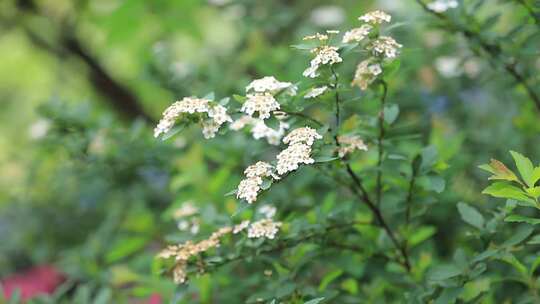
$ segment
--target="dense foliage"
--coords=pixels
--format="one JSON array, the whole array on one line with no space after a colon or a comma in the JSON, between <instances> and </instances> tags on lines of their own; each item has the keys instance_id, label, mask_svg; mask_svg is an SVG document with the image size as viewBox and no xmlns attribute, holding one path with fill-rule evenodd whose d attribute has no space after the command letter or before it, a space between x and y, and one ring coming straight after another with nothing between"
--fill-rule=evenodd
<instances>
[{"instance_id":1,"label":"dense foliage","mask_svg":"<svg viewBox=\"0 0 540 304\"><path fill-rule=\"evenodd\" d=\"M0 94L3 98L0 193L0 274L2 278L42 264L53 264L67 277L54 293L33 298L31 303L140 303L156 297L165 303L540 303L540 159L539 24L540 4L534 0L339 1L330 5L322 1L187 0L183 1L52 1L10 0L0 3L0 71ZM10 302L18 303L21 296L15 292Z\"/></svg>"}]
</instances>

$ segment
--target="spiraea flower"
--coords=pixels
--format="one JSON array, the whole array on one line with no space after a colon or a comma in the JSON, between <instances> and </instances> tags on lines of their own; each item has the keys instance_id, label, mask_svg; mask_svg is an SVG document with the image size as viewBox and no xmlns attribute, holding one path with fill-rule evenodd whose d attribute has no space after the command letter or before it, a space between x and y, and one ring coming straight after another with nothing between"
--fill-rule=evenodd
<instances>
[{"instance_id":1,"label":"spiraea flower","mask_svg":"<svg viewBox=\"0 0 540 304\"><path fill-rule=\"evenodd\" d=\"M364 142L359 136L347 136L343 135L345 136L339 136L337 141L341 144L338 148L338 153L339 157L343 157L357 150L360 150L367 151L368 149L367 145Z\"/></svg>"},{"instance_id":2,"label":"spiraea flower","mask_svg":"<svg viewBox=\"0 0 540 304\"><path fill-rule=\"evenodd\" d=\"M346 32L343 37L342 42L345 43L359 42L366 38L369 34L370 32L373 28L370 24L365 24L360 27L352 29Z\"/></svg>"},{"instance_id":3,"label":"spiraea flower","mask_svg":"<svg viewBox=\"0 0 540 304\"><path fill-rule=\"evenodd\" d=\"M209 238L196 243L189 241L179 245L171 245L162 250L156 257L166 259L175 258L176 263L173 269L173 278L176 284L183 284L187 279L187 267L189 259L212 248L218 247L220 244L220 238L232 232L234 228L228 227L223 227L213 233Z\"/></svg>"},{"instance_id":4,"label":"spiraea flower","mask_svg":"<svg viewBox=\"0 0 540 304\"><path fill-rule=\"evenodd\" d=\"M390 22L391 20L391 15L379 10L375 10L377 11L370 12L359 17L358 19L364 22L372 24L381 24L385 22Z\"/></svg>"},{"instance_id":5,"label":"spiraea flower","mask_svg":"<svg viewBox=\"0 0 540 304\"><path fill-rule=\"evenodd\" d=\"M402 45L396 42L392 37L386 36L381 36L373 42L368 48L372 51L374 55L379 56L383 56L384 58L391 59L397 57L399 49L402 48Z\"/></svg>"},{"instance_id":6,"label":"spiraea flower","mask_svg":"<svg viewBox=\"0 0 540 304\"><path fill-rule=\"evenodd\" d=\"M303 37L303 40L312 40L327 41L329 39L329 35L317 33L313 35L310 35Z\"/></svg>"},{"instance_id":7,"label":"spiraea flower","mask_svg":"<svg viewBox=\"0 0 540 304\"><path fill-rule=\"evenodd\" d=\"M280 92L284 90L291 95L296 95L296 86L289 82L282 82L278 81L275 77L271 76L267 76L262 78L254 80L246 87L246 92L251 93L269 93L273 95Z\"/></svg>"},{"instance_id":8,"label":"spiraea flower","mask_svg":"<svg viewBox=\"0 0 540 304\"><path fill-rule=\"evenodd\" d=\"M191 216L197 213L198 213L198 208L190 201L188 201L184 203L183 202L182 206L174 211L173 216L176 219L178 219Z\"/></svg>"},{"instance_id":9,"label":"spiraea flower","mask_svg":"<svg viewBox=\"0 0 540 304\"><path fill-rule=\"evenodd\" d=\"M206 114L206 119L202 121L203 129L203 134L205 138L212 138L219 129L222 124L226 122L232 122L232 120L224 107L218 104L212 104L210 100L202 98L190 97L186 97L179 101L175 102L164 111L163 116L154 130L154 136L157 137L171 130L177 120L181 119L183 115L202 114Z\"/></svg>"},{"instance_id":10,"label":"spiraea flower","mask_svg":"<svg viewBox=\"0 0 540 304\"><path fill-rule=\"evenodd\" d=\"M260 161L246 168L243 174L247 177L242 180L239 184L237 188L237 198L246 200L250 204L256 201L259 192L264 181L263 178L271 178L278 179L280 178L273 173L273 167L269 164L265 162Z\"/></svg>"},{"instance_id":11,"label":"spiraea flower","mask_svg":"<svg viewBox=\"0 0 540 304\"><path fill-rule=\"evenodd\" d=\"M250 221L248 220L244 220L239 224L234 226L233 229L232 233L235 234L237 234L249 227Z\"/></svg>"},{"instance_id":12,"label":"spiraea flower","mask_svg":"<svg viewBox=\"0 0 540 304\"><path fill-rule=\"evenodd\" d=\"M258 119L265 119L270 118L271 111L272 112L280 109L280 105L274 97L274 96L269 93L258 93L256 94L248 94L247 99L242 106L241 111L251 116L256 112L258 112Z\"/></svg>"},{"instance_id":13,"label":"spiraea flower","mask_svg":"<svg viewBox=\"0 0 540 304\"><path fill-rule=\"evenodd\" d=\"M315 98L323 94L327 91L328 87L329 86L323 86L321 87L317 87L313 88L307 93L304 96L305 99Z\"/></svg>"},{"instance_id":14,"label":"spiraea flower","mask_svg":"<svg viewBox=\"0 0 540 304\"><path fill-rule=\"evenodd\" d=\"M277 162L276 169L278 174L282 175L288 172L291 172L299 168L299 164L310 164L314 163L314 159L311 158L311 146L306 144L300 143L295 144L291 145L277 155Z\"/></svg>"},{"instance_id":15,"label":"spiraea flower","mask_svg":"<svg viewBox=\"0 0 540 304\"><path fill-rule=\"evenodd\" d=\"M282 225L282 222L275 222L271 219L266 218L253 223L249 226L248 231L248 238L261 238L274 239L279 230Z\"/></svg>"},{"instance_id":16,"label":"spiraea flower","mask_svg":"<svg viewBox=\"0 0 540 304\"><path fill-rule=\"evenodd\" d=\"M299 143L303 143L309 146L313 145L313 144L316 139L322 139L322 137L315 129L308 127L301 127L303 128L298 128L290 132L282 141L286 144L293 145Z\"/></svg>"},{"instance_id":17,"label":"spiraea flower","mask_svg":"<svg viewBox=\"0 0 540 304\"><path fill-rule=\"evenodd\" d=\"M366 90L369 85L374 82L378 75L382 73L382 69L379 63L375 62L371 59L368 59L361 62L357 67L352 83L353 87L355 85L360 87L362 90Z\"/></svg>"},{"instance_id":18,"label":"spiraea flower","mask_svg":"<svg viewBox=\"0 0 540 304\"><path fill-rule=\"evenodd\" d=\"M337 51L338 51L338 48L333 46L323 45L324 46L317 47L311 50L312 53L315 54L315 58L311 60L310 65L303 73L303 76L311 78L316 78L319 74L318 70L321 65L331 65L342 62L342 59Z\"/></svg>"},{"instance_id":19,"label":"spiraea flower","mask_svg":"<svg viewBox=\"0 0 540 304\"><path fill-rule=\"evenodd\" d=\"M429 9L438 13L443 13L447 11L448 9L455 8L458 6L458 2L455 0L435 0L435 1L428 3L427 6Z\"/></svg>"}]
</instances>

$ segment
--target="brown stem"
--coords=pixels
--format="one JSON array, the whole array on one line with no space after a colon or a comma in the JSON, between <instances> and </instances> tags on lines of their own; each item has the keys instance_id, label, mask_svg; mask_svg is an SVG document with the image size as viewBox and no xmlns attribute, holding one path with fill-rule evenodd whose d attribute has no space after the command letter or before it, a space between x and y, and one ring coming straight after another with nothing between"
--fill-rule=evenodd
<instances>
[{"instance_id":1,"label":"brown stem","mask_svg":"<svg viewBox=\"0 0 540 304\"><path fill-rule=\"evenodd\" d=\"M380 111L378 116L379 134L377 140L378 151L378 155L377 168L378 168L376 180L376 202L377 206L380 206L382 195L382 166L384 150L383 141L385 136L384 119L385 119L384 115L384 111L385 105L388 89L387 83L382 79L381 83L383 87L383 94L381 98L381 104Z\"/></svg>"}]
</instances>

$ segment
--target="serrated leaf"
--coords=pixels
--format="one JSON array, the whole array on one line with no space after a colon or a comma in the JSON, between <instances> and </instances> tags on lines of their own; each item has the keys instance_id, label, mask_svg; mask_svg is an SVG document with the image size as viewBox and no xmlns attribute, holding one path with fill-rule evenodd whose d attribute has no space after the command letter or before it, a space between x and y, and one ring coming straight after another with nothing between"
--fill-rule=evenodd
<instances>
[{"instance_id":1,"label":"serrated leaf","mask_svg":"<svg viewBox=\"0 0 540 304\"><path fill-rule=\"evenodd\" d=\"M540 224L540 219L532 218L519 215L510 215L503 220L506 222L518 222L527 223L532 225L536 225Z\"/></svg>"},{"instance_id":2,"label":"serrated leaf","mask_svg":"<svg viewBox=\"0 0 540 304\"><path fill-rule=\"evenodd\" d=\"M505 182L496 182L486 188L482 191L483 194L487 194L495 197L502 198L512 199L528 203L531 207L536 207L536 202L532 199L527 196L520 188L516 187Z\"/></svg>"},{"instance_id":3,"label":"serrated leaf","mask_svg":"<svg viewBox=\"0 0 540 304\"><path fill-rule=\"evenodd\" d=\"M477 211L474 207L472 207L465 203L461 202L457 204L457 207L462 219L467 223L479 229L483 229L485 222L484 218L481 213Z\"/></svg>"},{"instance_id":4,"label":"serrated leaf","mask_svg":"<svg viewBox=\"0 0 540 304\"><path fill-rule=\"evenodd\" d=\"M510 151L511 154L515 162L519 172L521 176L525 182L529 187L533 187L534 186L533 179L534 167L531 161L526 157L519 153L514 151Z\"/></svg>"},{"instance_id":5,"label":"serrated leaf","mask_svg":"<svg viewBox=\"0 0 540 304\"><path fill-rule=\"evenodd\" d=\"M390 125L395 122L399 114L399 107L397 104L393 104L393 105L386 106L384 109L384 119L386 123Z\"/></svg>"}]
</instances>

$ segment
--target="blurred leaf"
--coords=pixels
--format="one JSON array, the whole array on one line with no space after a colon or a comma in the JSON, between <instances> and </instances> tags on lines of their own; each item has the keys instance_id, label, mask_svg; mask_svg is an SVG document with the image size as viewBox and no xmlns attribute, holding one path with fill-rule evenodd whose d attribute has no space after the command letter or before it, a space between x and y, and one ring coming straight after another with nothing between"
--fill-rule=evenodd
<instances>
[{"instance_id":1,"label":"blurred leaf","mask_svg":"<svg viewBox=\"0 0 540 304\"><path fill-rule=\"evenodd\" d=\"M540 224L540 219L532 218L519 215L510 215L504 219L504 221L509 222L522 222L527 223L532 225L536 225Z\"/></svg>"},{"instance_id":2,"label":"blurred leaf","mask_svg":"<svg viewBox=\"0 0 540 304\"><path fill-rule=\"evenodd\" d=\"M521 225L513 235L511 238L504 242L501 246L504 247L511 247L516 245L520 243L529 237L532 232L533 232L534 228L528 225Z\"/></svg>"},{"instance_id":3,"label":"blurred leaf","mask_svg":"<svg viewBox=\"0 0 540 304\"><path fill-rule=\"evenodd\" d=\"M476 210L476 209L472 207L467 204L461 202L457 204L457 206L460 214L463 220L467 223L479 229L483 229L485 221L484 218L481 213Z\"/></svg>"},{"instance_id":4,"label":"blurred leaf","mask_svg":"<svg viewBox=\"0 0 540 304\"><path fill-rule=\"evenodd\" d=\"M337 270L330 272L325 275L321 281L321 282L319 285L318 290L322 292L322 291L326 290L327 286L333 281L343 274L343 270L341 269L337 269Z\"/></svg>"},{"instance_id":5,"label":"blurred leaf","mask_svg":"<svg viewBox=\"0 0 540 304\"><path fill-rule=\"evenodd\" d=\"M427 279L430 281L440 281L448 279L457 276L461 274L461 270L453 264L448 264L450 265L437 265L428 271L427 275Z\"/></svg>"},{"instance_id":6,"label":"blurred leaf","mask_svg":"<svg viewBox=\"0 0 540 304\"><path fill-rule=\"evenodd\" d=\"M111 250L107 253L106 257L106 261L109 263L115 262L132 254L143 248L147 242L147 238L134 236L135 237L128 237L122 238L114 244Z\"/></svg>"},{"instance_id":7,"label":"blurred leaf","mask_svg":"<svg viewBox=\"0 0 540 304\"><path fill-rule=\"evenodd\" d=\"M317 304L322 303L322 301L326 298L322 297L319 297L321 298L317 298L307 301L308 302L304 302L304 304Z\"/></svg>"},{"instance_id":8,"label":"blurred leaf","mask_svg":"<svg viewBox=\"0 0 540 304\"><path fill-rule=\"evenodd\" d=\"M394 123L397 118L399 114L399 106L396 104L391 104L393 105L385 106L384 111L384 119L386 123L390 125Z\"/></svg>"},{"instance_id":9,"label":"blurred leaf","mask_svg":"<svg viewBox=\"0 0 540 304\"><path fill-rule=\"evenodd\" d=\"M450 304L455 303L460 294L464 291L462 287L450 287L444 289L439 297L435 300L434 304Z\"/></svg>"},{"instance_id":10,"label":"blurred leaf","mask_svg":"<svg viewBox=\"0 0 540 304\"><path fill-rule=\"evenodd\" d=\"M428 239L435 234L436 230L436 228L432 226L425 226L417 229L416 228L414 232L408 240L408 245L412 248L419 244Z\"/></svg>"}]
</instances>

